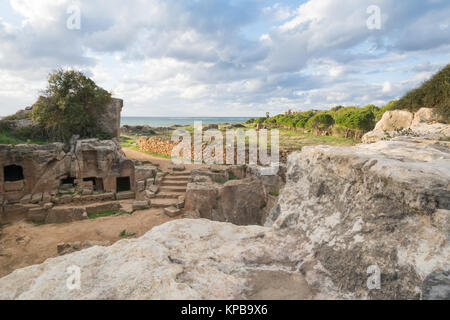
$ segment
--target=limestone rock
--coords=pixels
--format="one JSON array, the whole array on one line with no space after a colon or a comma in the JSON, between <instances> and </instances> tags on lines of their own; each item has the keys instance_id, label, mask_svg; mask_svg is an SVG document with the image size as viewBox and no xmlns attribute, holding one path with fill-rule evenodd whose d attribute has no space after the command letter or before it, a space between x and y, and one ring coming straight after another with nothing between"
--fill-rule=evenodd
<instances>
[{"instance_id":1,"label":"limestone rock","mask_svg":"<svg viewBox=\"0 0 450 320\"><path fill-rule=\"evenodd\" d=\"M390 140L395 137L402 136L420 137L424 139L433 140L437 140L450 136L450 125L438 122L438 118L433 109L427 108L422 108L414 114L407 111L396 110L386 112L376 126L374 130L367 133L362 137L362 143L372 143L384 140Z\"/></svg>"},{"instance_id":2,"label":"limestone rock","mask_svg":"<svg viewBox=\"0 0 450 320\"><path fill-rule=\"evenodd\" d=\"M248 178L241 180L233 180L226 182L219 192L218 197L219 204L217 210L213 211L213 220L217 221L230 222L239 225L259 225L264 224L262 217L263 209L266 205L265 197L261 181Z\"/></svg>"},{"instance_id":3,"label":"limestone rock","mask_svg":"<svg viewBox=\"0 0 450 320\"><path fill-rule=\"evenodd\" d=\"M276 277L266 278L264 282L253 280L270 265L275 274L282 275L288 278L292 275L299 275L285 266L293 252L298 251L293 241L282 242L272 234L263 235L267 229L255 226L242 227L205 220L176 220L154 228L141 238L122 240L111 246L105 247L96 246L70 254L46 260L43 264L18 270L0 280L0 299L236 299L245 299L261 286L271 285L276 288L278 281L270 281ZM70 266L79 266L81 273L81 290L69 290L66 285L69 275L67 271ZM299 283L298 287L293 288L292 294L306 290L304 283Z\"/></svg>"},{"instance_id":4,"label":"limestone rock","mask_svg":"<svg viewBox=\"0 0 450 320\"><path fill-rule=\"evenodd\" d=\"M179 208L173 207L167 207L169 208L165 208L164 211L165 214L170 217L175 217L181 214L181 210Z\"/></svg>"},{"instance_id":5,"label":"limestone rock","mask_svg":"<svg viewBox=\"0 0 450 320\"><path fill-rule=\"evenodd\" d=\"M149 207L149 205L148 201L134 201L132 205L132 210L139 210L148 209Z\"/></svg>"},{"instance_id":6,"label":"limestone rock","mask_svg":"<svg viewBox=\"0 0 450 320\"><path fill-rule=\"evenodd\" d=\"M286 233L296 233L305 237L305 241L299 243L310 257L303 260L301 270L307 275L316 272L315 281L318 285L317 289L328 294L335 292L350 298L401 299L420 298L420 289L425 278L435 270L448 270L450 266L450 249L448 230L433 223L433 217L439 212L439 221L449 221L450 215L450 149L443 144L404 138L398 138L391 141L382 141L374 144L351 147L329 147L325 146L305 147L302 152L290 155L288 163L288 181L281 193L278 205L272 210L269 221L274 221L273 227ZM371 290L367 288L368 271L369 266L378 266L382 274L380 290Z\"/></svg>"},{"instance_id":7,"label":"limestone rock","mask_svg":"<svg viewBox=\"0 0 450 320\"><path fill-rule=\"evenodd\" d=\"M86 214L85 208L67 207L69 208L54 208L50 210L47 216L45 221L47 224L62 223L84 220L88 218Z\"/></svg>"},{"instance_id":8,"label":"limestone rock","mask_svg":"<svg viewBox=\"0 0 450 320\"><path fill-rule=\"evenodd\" d=\"M390 111L385 112L381 120L377 124L374 131L394 131L398 129L404 129L410 127L412 123L414 118L414 114L408 111L398 110Z\"/></svg>"},{"instance_id":9,"label":"limestone rock","mask_svg":"<svg viewBox=\"0 0 450 320\"><path fill-rule=\"evenodd\" d=\"M411 125L415 125L420 123L424 123L435 122L439 120L438 117L435 112L434 109L430 108L421 108L414 114L414 118Z\"/></svg>"},{"instance_id":10,"label":"limestone rock","mask_svg":"<svg viewBox=\"0 0 450 320\"><path fill-rule=\"evenodd\" d=\"M111 101L105 106L104 111L100 115L99 119L97 119L97 123L100 128L105 132L110 134L112 138L120 138L120 117L123 106L123 99L111 98Z\"/></svg>"},{"instance_id":11,"label":"limestone rock","mask_svg":"<svg viewBox=\"0 0 450 320\"><path fill-rule=\"evenodd\" d=\"M423 283L422 290L423 295L423 299L428 300L450 300L450 270L442 271L444 270L438 270L428 275Z\"/></svg>"}]
</instances>

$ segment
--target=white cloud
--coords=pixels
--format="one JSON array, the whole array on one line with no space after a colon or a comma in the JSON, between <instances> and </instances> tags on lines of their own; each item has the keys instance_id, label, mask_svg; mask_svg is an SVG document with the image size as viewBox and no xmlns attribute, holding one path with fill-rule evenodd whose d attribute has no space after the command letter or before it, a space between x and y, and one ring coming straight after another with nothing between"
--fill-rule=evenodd
<instances>
[{"instance_id":1,"label":"white cloud","mask_svg":"<svg viewBox=\"0 0 450 320\"><path fill-rule=\"evenodd\" d=\"M0 115L4 115L33 102L44 85L46 76L52 69L69 66L83 70L101 85L125 99L125 114L142 115L250 115L280 112L287 108L323 108L338 104L382 103L398 96L427 78L447 61L450 50L450 34L441 26L446 24L450 15L450 3L446 1L419 1L395 2L387 0L376 0L381 9L383 30L369 30L366 26L367 15L366 9L374 0L310 0L291 8L278 2L216 0L188 2L171 0L128 1L102 0L81 1L82 30L70 30L66 29L67 7L74 2L67 0L10 0L12 9L23 17L21 26L9 24L7 15L0 18L0 78L5 85L0 90L0 97L4 102ZM251 40L240 32L248 25L260 32Z\"/></svg>"}]
</instances>

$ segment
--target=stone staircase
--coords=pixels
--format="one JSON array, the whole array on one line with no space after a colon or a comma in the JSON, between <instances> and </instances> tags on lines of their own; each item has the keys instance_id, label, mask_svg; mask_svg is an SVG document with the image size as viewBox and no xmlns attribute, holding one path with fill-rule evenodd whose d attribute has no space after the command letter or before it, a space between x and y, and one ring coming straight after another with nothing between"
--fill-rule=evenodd
<instances>
[{"instance_id":1,"label":"stone staircase","mask_svg":"<svg viewBox=\"0 0 450 320\"><path fill-rule=\"evenodd\" d=\"M171 174L165 176L159 189L159 191L156 195L151 201L151 208L166 208L178 205L178 198L185 195L189 178L191 173L187 171L186 172L182 172L174 172Z\"/></svg>"}]
</instances>

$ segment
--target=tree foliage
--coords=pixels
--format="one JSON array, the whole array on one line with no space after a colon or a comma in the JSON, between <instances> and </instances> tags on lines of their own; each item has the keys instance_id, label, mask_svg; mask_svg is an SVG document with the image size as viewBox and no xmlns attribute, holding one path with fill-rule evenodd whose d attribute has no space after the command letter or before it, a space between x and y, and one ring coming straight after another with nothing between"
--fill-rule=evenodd
<instances>
[{"instance_id":1,"label":"tree foliage","mask_svg":"<svg viewBox=\"0 0 450 320\"><path fill-rule=\"evenodd\" d=\"M77 134L83 137L93 137L102 133L98 128L96 122L99 116L104 111L105 105L111 100L111 94L105 90L96 85L94 81L87 77L82 73L78 71L68 70L59 70L49 75L47 88L34 106L32 116L33 120L43 127L49 139L60 141L67 141L73 135Z\"/></svg>"}]
</instances>

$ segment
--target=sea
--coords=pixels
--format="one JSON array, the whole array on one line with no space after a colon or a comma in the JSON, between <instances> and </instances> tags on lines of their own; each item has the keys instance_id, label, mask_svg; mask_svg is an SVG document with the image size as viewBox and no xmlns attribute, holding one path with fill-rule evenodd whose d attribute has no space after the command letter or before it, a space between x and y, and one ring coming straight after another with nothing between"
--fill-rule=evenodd
<instances>
[{"instance_id":1,"label":"sea","mask_svg":"<svg viewBox=\"0 0 450 320\"><path fill-rule=\"evenodd\" d=\"M137 126L138 125L147 125L151 127L168 127L176 125L185 126L190 125L194 125L194 121L201 121L203 125L207 124L240 123L244 122L250 119L250 117L121 117L121 125Z\"/></svg>"}]
</instances>

